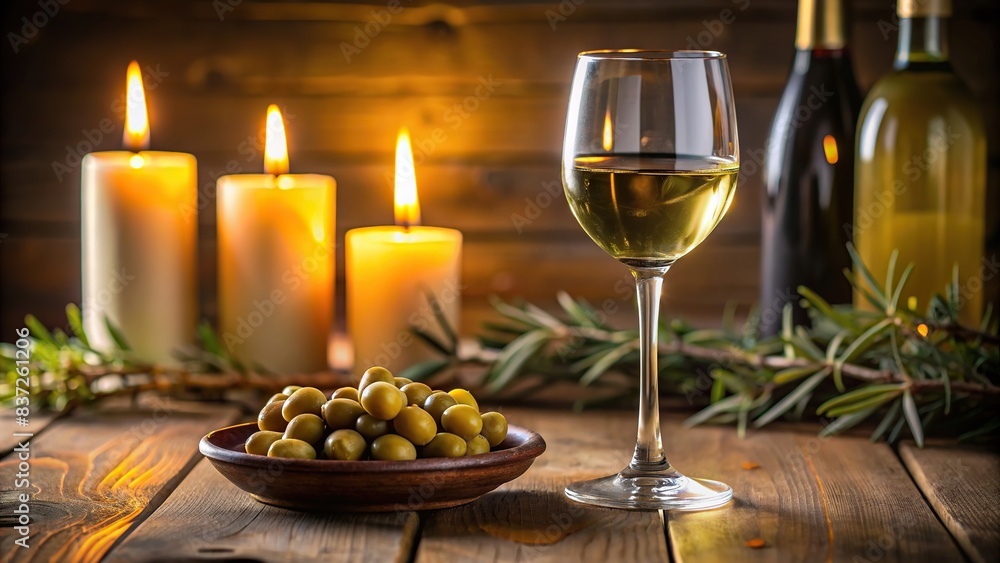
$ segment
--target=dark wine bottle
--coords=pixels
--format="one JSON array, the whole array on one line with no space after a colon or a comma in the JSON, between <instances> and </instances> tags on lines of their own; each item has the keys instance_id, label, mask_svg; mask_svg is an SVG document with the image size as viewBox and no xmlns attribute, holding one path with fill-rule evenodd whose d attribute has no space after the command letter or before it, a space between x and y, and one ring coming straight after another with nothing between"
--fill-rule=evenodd
<instances>
[{"instance_id":1,"label":"dark wine bottle","mask_svg":"<svg viewBox=\"0 0 1000 563\"><path fill-rule=\"evenodd\" d=\"M852 265L845 245L850 238L853 213L854 135L861 102L846 41L846 22L842 0L800 0L793 67L772 123L764 168L766 192L763 201L761 291L760 296L761 336L773 335L780 331L783 306L793 302L795 322L804 324L808 317L799 305L797 289L801 284L808 287L832 303L851 303L851 288L842 270Z\"/></svg>"}]
</instances>

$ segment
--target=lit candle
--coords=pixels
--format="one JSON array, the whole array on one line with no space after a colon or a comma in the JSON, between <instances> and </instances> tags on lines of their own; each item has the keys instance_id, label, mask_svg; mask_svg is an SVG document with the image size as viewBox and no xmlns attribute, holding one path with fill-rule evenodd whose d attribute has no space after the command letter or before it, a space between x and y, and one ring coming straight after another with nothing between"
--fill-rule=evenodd
<instances>
[{"instance_id":1,"label":"lit candle","mask_svg":"<svg viewBox=\"0 0 1000 563\"><path fill-rule=\"evenodd\" d=\"M218 181L218 216L219 320L222 343L228 352L251 368L278 373L305 373L325 370L327 366L327 344L333 316L335 249L335 181L331 176L311 174L288 174L289 162L284 126L277 105L268 107L265 135L264 174L223 175Z\"/></svg>"},{"instance_id":2,"label":"lit candle","mask_svg":"<svg viewBox=\"0 0 1000 563\"><path fill-rule=\"evenodd\" d=\"M354 360L357 373L373 365L380 365L397 372L417 362L435 357L435 351L412 335L411 327L421 328L444 342L446 338L437 325L427 297L432 296L438 301L451 327L458 331L460 312L460 273L462 233L453 229L420 226L420 210L413 167L413 155L406 129L400 132L396 150L395 187L395 226L381 226L353 229L346 234L346 276L348 329L354 345Z\"/></svg>"},{"instance_id":3,"label":"lit candle","mask_svg":"<svg viewBox=\"0 0 1000 563\"><path fill-rule=\"evenodd\" d=\"M82 166L82 272L84 323L91 344L95 349L107 351L114 347L105 319L120 329L135 355L142 360L169 365L176 362L173 352L179 347L193 343L197 316L196 271L197 222L196 218L197 184L196 159L192 154L144 150L149 146L149 129L141 72L134 60L128 67L124 150L90 153L83 158Z\"/></svg>"}]
</instances>

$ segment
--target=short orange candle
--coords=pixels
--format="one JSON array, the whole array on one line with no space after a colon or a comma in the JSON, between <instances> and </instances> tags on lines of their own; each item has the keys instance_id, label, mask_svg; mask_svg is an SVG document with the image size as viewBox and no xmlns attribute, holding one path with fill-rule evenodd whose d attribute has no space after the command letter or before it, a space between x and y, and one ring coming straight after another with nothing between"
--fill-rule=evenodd
<instances>
[{"instance_id":1,"label":"short orange candle","mask_svg":"<svg viewBox=\"0 0 1000 563\"><path fill-rule=\"evenodd\" d=\"M432 296L437 300L451 327L457 331L459 326L461 293L460 281L462 232L452 229L420 226L420 209L413 169L413 158L408 133L403 129L397 142L395 181L395 226L381 226L353 229L345 234L348 330L353 343L356 374L373 365L381 365L396 373L420 361L438 357L434 351L412 334L411 327L418 327L446 342L445 336L437 326L428 298Z\"/></svg>"}]
</instances>

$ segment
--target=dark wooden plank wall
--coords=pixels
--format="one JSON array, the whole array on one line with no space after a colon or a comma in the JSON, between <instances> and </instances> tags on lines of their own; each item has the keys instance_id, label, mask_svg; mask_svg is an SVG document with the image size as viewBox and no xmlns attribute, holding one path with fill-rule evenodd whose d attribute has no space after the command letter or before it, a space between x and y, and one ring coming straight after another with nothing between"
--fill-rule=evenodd
<instances>
[{"instance_id":1,"label":"dark wooden plank wall","mask_svg":"<svg viewBox=\"0 0 1000 563\"><path fill-rule=\"evenodd\" d=\"M274 100L287 110L293 171L330 173L339 180L338 230L391 221L391 167L397 128L408 125L417 144L419 186L426 223L461 228L466 236L464 271L467 302L473 309L490 293L546 301L558 286L594 300L620 297L626 273L593 245L576 225L558 191L558 159L569 80L578 50L610 47L681 48L698 45L729 53L737 98L744 166L735 205L715 235L671 272L667 300L674 313L718 317L727 299L748 307L757 294L761 147L789 67L796 5L792 0L580 0L471 3L462 1L398 3L371 3L214 1L20 0L4 4L3 87L0 181L0 335L10 333L28 311L50 324L61 323L64 304L79 300L79 170L69 152L107 117L115 129L93 144L99 150L119 148L124 68L132 57L159 75L149 94L154 149L193 151L199 161L202 313L210 319L215 315L215 178L227 169L258 170L262 161L247 152L261 128L265 106ZM998 165L997 4L989 0L972 0L959 3L951 28L952 52L956 67L985 105L990 136L990 256L997 255ZM890 68L896 37L890 0L856 0L853 29L856 70L864 89ZM379 32L348 59L341 48L366 27ZM478 84L491 78L496 84L486 98L472 102ZM450 108L467 100L478 107L464 118ZM33 35L15 51L9 33ZM48 20L33 34L21 18ZM53 17L41 17L42 4L60 7ZM52 163L68 164L71 170L58 178ZM515 225L515 213L529 221Z\"/></svg>"}]
</instances>

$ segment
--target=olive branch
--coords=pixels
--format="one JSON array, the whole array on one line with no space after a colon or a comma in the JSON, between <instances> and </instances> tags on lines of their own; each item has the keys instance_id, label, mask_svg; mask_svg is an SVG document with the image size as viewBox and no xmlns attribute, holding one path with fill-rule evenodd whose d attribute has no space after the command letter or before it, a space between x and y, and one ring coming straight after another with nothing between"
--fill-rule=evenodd
<instances>
[{"instance_id":1,"label":"olive branch","mask_svg":"<svg viewBox=\"0 0 1000 563\"><path fill-rule=\"evenodd\" d=\"M735 423L741 437L749 426L760 428L780 418L800 419L807 411L830 420L820 435L835 435L877 415L881 417L870 438L897 441L905 429L922 446L926 431L936 431L967 440L997 437L1000 421L996 406L1000 399L997 321L989 305L978 329L959 324L960 300L957 268L952 281L921 313L901 302L904 287L913 270L912 264L895 277L897 254L893 252L884 284L875 279L852 246L848 248L856 269L844 273L874 308L874 312L832 305L805 286L797 290L812 319L811 327L793 324L791 304L784 308L781 335L760 339L755 314L737 331L729 308L723 330L698 330L676 318L660 323L659 376L666 389L690 396L699 394L696 374L707 374L711 381L708 405L686 421L687 426L705 423ZM616 388L609 400L636 398L635 378L604 377L615 372L633 375L638 371L638 335L636 331L609 328L591 305L560 291L557 297L564 316L558 317L531 304L493 301L502 321L484 325L479 350L462 358L451 352L450 358L414 366L412 374L424 378L455 364L480 363L486 366L484 381L487 389L498 393L521 376L534 375L540 378L530 392L567 379L584 386L606 386ZM438 341L433 347L446 352L448 348ZM575 406L586 407L591 402L583 399Z\"/></svg>"},{"instance_id":2,"label":"olive branch","mask_svg":"<svg viewBox=\"0 0 1000 563\"><path fill-rule=\"evenodd\" d=\"M855 269L844 273L875 310L866 311L830 304L806 287L798 287L802 305L810 311L811 326L793 324L790 305L783 310L782 334L764 339L758 335L756 313L737 328L732 307L727 307L722 329L697 329L680 319L664 320L660 325L659 376L663 389L708 404L685 423L735 423L740 435L782 418L800 419L809 412L830 420L820 434L832 435L879 416L871 438L897 441L905 430L921 445L927 432L940 432L962 440L996 439L1000 433L1000 369L998 323L988 306L979 328L963 326L957 320L961 304L957 269L943 294L934 297L922 313L900 301L913 265L895 277L897 254L892 254L885 283L878 282L850 246ZM433 296L428 297L439 330L433 332L412 327L415 336L441 356L407 368L398 375L419 381L461 366L480 366L482 389L512 400L562 382L607 390L604 396L579 400L576 409L617 401L632 401L637 395L638 331L614 329L586 302L559 291L557 298L562 312L555 315L532 304L492 300L500 318L483 326L476 349L460 352L458 336ZM151 390L163 393L185 390L201 398L219 398L229 389L279 387L305 376L267 374L257 366L247 366L225 351L210 324L199 325L200 346L180 352L181 367L163 367L144 362L133 354L124 335L110 321L105 323L115 345L111 352L93 348L83 326L78 306L66 306L68 334L61 329L47 330L33 315L26 318L32 344L28 371L33 402L59 412L108 396ZM25 371L12 344L0 344L0 368L7 375L0 384L0 403L12 404L17 396L16 381ZM532 379L518 388L511 383Z\"/></svg>"}]
</instances>

